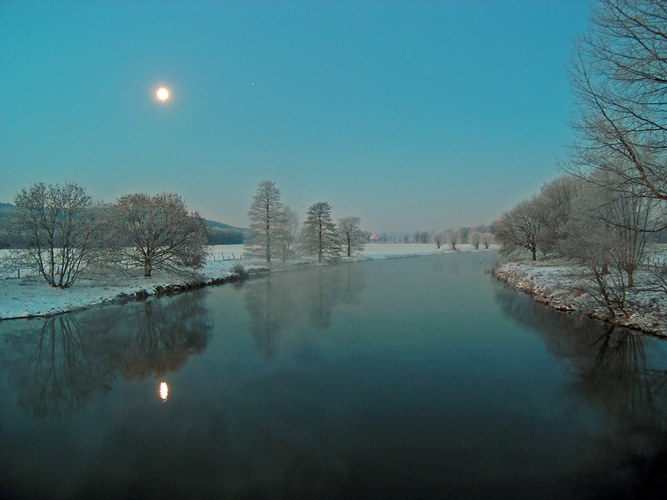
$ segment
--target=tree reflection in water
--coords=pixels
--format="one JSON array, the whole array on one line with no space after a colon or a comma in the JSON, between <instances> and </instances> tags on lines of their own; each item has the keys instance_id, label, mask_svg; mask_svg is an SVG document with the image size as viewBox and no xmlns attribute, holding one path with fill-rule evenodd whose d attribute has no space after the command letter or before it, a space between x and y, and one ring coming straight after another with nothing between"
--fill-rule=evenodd
<instances>
[{"instance_id":1,"label":"tree reflection in water","mask_svg":"<svg viewBox=\"0 0 667 500\"><path fill-rule=\"evenodd\" d=\"M201 305L201 291L181 295L170 299L159 299L144 303L97 309L47 318L38 318L22 323L5 322L1 324L0 348L7 353L1 358L0 365L18 391L18 405L28 414L38 417L77 413L93 398L110 390L110 385L119 374L127 378L140 379L150 375L160 376L178 370L192 354L201 352L207 345L211 332L206 309ZM13 328L15 324L20 326L19 331Z\"/></svg>"},{"instance_id":2,"label":"tree reflection in water","mask_svg":"<svg viewBox=\"0 0 667 500\"><path fill-rule=\"evenodd\" d=\"M331 325L333 310L338 302L353 306L361 301L362 293L365 287L363 275L360 268L354 268L352 264L343 266L319 267L289 276L285 275L273 281L271 277L245 284L244 304L250 319L249 331L262 358L266 360L274 359L279 349L279 341L284 330L297 323L299 307L303 307L311 325L317 328L326 329Z\"/></svg>"},{"instance_id":3,"label":"tree reflection in water","mask_svg":"<svg viewBox=\"0 0 667 500\"><path fill-rule=\"evenodd\" d=\"M202 303L202 290L180 294L168 302L161 300L146 301L143 305L143 310L139 309L127 317L128 324L127 349L120 371L125 378L133 380L140 380L152 375L161 378L166 374L178 371L191 355L202 352L207 345L211 336L212 326L209 322L207 310Z\"/></svg>"},{"instance_id":4,"label":"tree reflection in water","mask_svg":"<svg viewBox=\"0 0 667 500\"><path fill-rule=\"evenodd\" d=\"M274 358L278 350L278 341L280 337L280 332L296 320L296 312L295 305L291 292L284 286L273 283L271 276L264 279L249 283L244 287L246 291L244 298L245 308L250 317L250 323L249 330L257 348L263 359L270 360Z\"/></svg>"},{"instance_id":5,"label":"tree reflection in water","mask_svg":"<svg viewBox=\"0 0 667 500\"><path fill-rule=\"evenodd\" d=\"M599 443L600 447L620 451L616 456L630 457L627 463L618 464L617 474L624 469L626 473L641 476L641 482L645 484L658 480L663 485L666 478L664 469L657 476L646 471L655 470L652 462L667 454L667 368L663 357L651 356L650 347L661 340L649 338L625 329L577 315L562 313L504 287L498 287L495 297L505 314L522 325L529 326L542 336L548 349L552 354L568 363L572 389L583 405L591 405L602 412L606 429Z\"/></svg>"},{"instance_id":6,"label":"tree reflection in water","mask_svg":"<svg viewBox=\"0 0 667 500\"><path fill-rule=\"evenodd\" d=\"M337 269L325 268L317 268L314 273L309 274L308 279L304 284L305 301L308 312L308 316L312 325L321 329L325 329L330 326L333 309L340 296L341 276Z\"/></svg>"}]
</instances>

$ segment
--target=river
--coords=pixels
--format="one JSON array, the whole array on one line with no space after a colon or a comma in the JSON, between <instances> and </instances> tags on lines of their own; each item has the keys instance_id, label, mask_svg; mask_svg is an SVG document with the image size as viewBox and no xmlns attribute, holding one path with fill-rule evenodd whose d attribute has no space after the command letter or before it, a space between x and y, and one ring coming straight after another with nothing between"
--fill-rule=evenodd
<instances>
[{"instance_id":1,"label":"river","mask_svg":"<svg viewBox=\"0 0 667 500\"><path fill-rule=\"evenodd\" d=\"M554 311L495 281L488 272L497 257L492 253L469 253L345 264L280 273L238 284L211 287L170 297L99 308L54 317L0 322L0 497L33 498L202 497L235 498L629 498L662 494L667 482L667 343L579 316Z\"/></svg>"}]
</instances>

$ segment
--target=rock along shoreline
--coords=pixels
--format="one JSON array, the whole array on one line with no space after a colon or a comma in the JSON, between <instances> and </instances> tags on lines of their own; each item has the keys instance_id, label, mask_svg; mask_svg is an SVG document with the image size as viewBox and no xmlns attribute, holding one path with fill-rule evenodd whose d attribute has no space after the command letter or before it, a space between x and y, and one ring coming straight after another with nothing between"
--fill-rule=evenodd
<instances>
[{"instance_id":1,"label":"rock along shoreline","mask_svg":"<svg viewBox=\"0 0 667 500\"><path fill-rule=\"evenodd\" d=\"M509 262L501 265L497 268L491 271L495 278L519 291L531 296L536 301L563 312L581 314L599 320L633 330L639 333L656 337L667 338L667 320L661 312L661 308L652 307L652 302L643 313L636 312L626 317L610 317L608 311L595 302L584 290L581 281L581 276L577 274L577 268L572 267L544 264L531 264Z\"/></svg>"}]
</instances>

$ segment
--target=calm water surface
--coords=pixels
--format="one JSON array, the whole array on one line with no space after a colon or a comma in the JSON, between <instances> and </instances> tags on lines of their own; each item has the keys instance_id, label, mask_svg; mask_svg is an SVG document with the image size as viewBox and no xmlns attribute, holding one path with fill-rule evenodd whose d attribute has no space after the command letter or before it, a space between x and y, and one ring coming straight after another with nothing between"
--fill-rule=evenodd
<instances>
[{"instance_id":1,"label":"calm water surface","mask_svg":"<svg viewBox=\"0 0 667 500\"><path fill-rule=\"evenodd\" d=\"M210 288L177 296L43 319L0 322L0 497L57 498L154 497L341 498L660 498L667 487L667 350L664 342L575 316L555 312L497 283L486 273L497 256L487 252L361 263L283 273L233 286Z\"/></svg>"}]
</instances>

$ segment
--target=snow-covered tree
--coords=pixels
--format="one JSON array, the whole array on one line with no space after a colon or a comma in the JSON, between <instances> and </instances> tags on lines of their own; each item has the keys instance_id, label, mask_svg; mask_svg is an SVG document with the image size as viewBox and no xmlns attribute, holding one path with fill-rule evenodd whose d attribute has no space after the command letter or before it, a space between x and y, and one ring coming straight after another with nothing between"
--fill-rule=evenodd
<instances>
[{"instance_id":1,"label":"snow-covered tree","mask_svg":"<svg viewBox=\"0 0 667 500\"><path fill-rule=\"evenodd\" d=\"M446 236L447 242L451 247L454 250L456 250L456 245L459 243L460 239L460 233L458 229L451 229L446 232Z\"/></svg>"},{"instance_id":2,"label":"snow-covered tree","mask_svg":"<svg viewBox=\"0 0 667 500\"><path fill-rule=\"evenodd\" d=\"M263 259L270 265L273 253L278 246L277 242L280 222L283 216L283 207L280 197L280 191L272 181L266 180L259 183L248 213L249 221L249 231L245 238L245 247L250 254Z\"/></svg>"},{"instance_id":3,"label":"snow-covered tree","mask_svg":"<svg viewBox=\"0 0 667 500\"><path fill-rule=\"evenodd\" d=\"M623 179L616 188L639 187L643 195L667 202L667 11L664 0L599 0L595 3L591 30L581 39L576 48L571 69L571 79L576 107L574 126L578 134L578 140L573 149L573 163L586 173L591 169L612 172Z\"/></svg>"},{"instance_id":4,"label":"snow-covered tree","mask_svg":"<svg viewBox=\"0 0 667 500\"><path fill-rule=\"evenodd\" d=\"M433 241L436 245L437 249L440 249L442 245L443 241L443 233L438 231L433 230L435 231L432 231L432 239Z\"/></svg>"},{"instance_id":5,"label":"snow-covered tree","mask_svg":"<svg viewBox=\"0 0 667 500\"><path fill-rule=\"evenodd\" d=\"M67 288L74 284L80 274L98 255L102 237L100 221L101 207L96 207L82 187L70 182L63 186L38 183L26 189L22 189L16 196L14 201L16 208L11 226L10 235L15 251L14 259L35 269L52 287Z\"/></svg>"},{"instance_id":6,"label":"snow-covered tree","mask_svg":"<svg viewBox=\"0 0 667 500\"><path fill-rule=\"evenodd\" d=\"M162 268L176 270L201 267L205 261L207 251L206 246L208 235L206 225L198 213L188 213L185 205L178 195L169 193L162 193L152 196L140 193L122 196L111 206L112 222L117 238L119 258L131 266L143 269L144 276L150 277L154 269Z\"/></svg>"},{"instance_id":7,"label":"snow-covered tree","mask_svg":"<svg viewBox=\"0 0 667 500\"><path fill-rule=\"evenodd\" d=\"M483 234L478 231L474 230L469 233L468 237L470 242L474 247L477 251L482 241L482 235Z\"/></svg>"},{"instance_id":8,"label":"snow-covered tree","mask_svg":"<svg viewBox=\"0 0 667 500\"><path fill-rule=\"evenodd\" d=\"M332 221L331 208L328 202L317 202L309 208L306 215L306 219L303 224L302 237L302 244L305 252L311 255L316 255L319 262L336 258L340 252L340 247L334 223Z\"/></svg>"},{"instance_id":9,"label":"snow-covered tree","mask_svg":"<svg viewBox=\"0 0 667 500\"><path fill-rule=\"evenodd\" d=\"M360 217L345 217L340 219L339 218L338 230L343 250L348 257L351 257L353 254L363 250L366 243L366 238L364 233L360 227Z\"/></svg>"},{"instance_id":10,"label":"snow-covered tree","mask_svg":"<svg viewBox=\"0 0 667 500\"><path fill-rule=\"evenodd\" d=\"M543 186L536 200L536 207L542 220L542 227L538 235L538 245L543 253L546 254L557 250L559 242L567 236L564 227L570 217L572 201L581 187L582 181L572 176L561 176Z\"/></svg>"},{"instance_id":11,"label":"snow-covered tree","mask_svg":"<svg viewBox=\"0 0 667 500\"><path fill-rule=\"evenodd\" d=\"M428 231L416 231L414 234L414 242L416 243L420 243L425 244L430 242L431 237Z\"/></svg>"},{"instance_id":12,"label":"snow-covered tree","mask_svg":"<svg viewBox=\"0 0 667 500\"><path fill-rule=\"evenodd\" d=\"M482 244L484 245L485 249L489 249L490 245L494 243L495 241L495 237L493 233L489 232L486 232L482 233Z\"/></svg>"},{"instance_id":13,"label":"snow-covered tree","mask_svg":"<svg viewBox=\"0 0 667 500\"><path fill-rule=\"evenodd\" d=\"M297 214L290 207L286 206L282 209L282 214L277 223L276 240L279 253L282 260L284 262L295 254L298 243L299 225Z\"/></svg>"},{"instance_id":14,"label":"snow-covered tree","mask_svg":"<svg viewBox=\"0 0 667 500\"><path fill-rule=\"evenodd\" d=\"M500 220L495 223L495 237L498 242L502 244L502 252L507 255L511 254L524 249L530 252L533 261L537 260L538 241L538 237L543 227L543 218L540 212L540 208L534 196L532 199L521 202L514 208L502 216Z\"/></svg>"},{"instance_id":15,"label":"snow-covered tree","mask_svg":"<svg viewBox=\"0 0 667 500\"><path fill-rule=\"evenodd\" d=\"M596 244L604 253L605 268L613 267L625 274L624 285L630 288L634 286L634 273L643 260L647 233L655 222L652 216L653 208L658 201L624 192L607 190L603 186L591 183L583 186L580 193L573 201L573 208L576 218L566 226L568 237L562 246L567 256L582 258L581 249L587 246Z\"/></svg>"}]
</instances>

